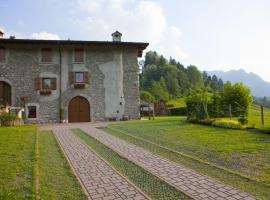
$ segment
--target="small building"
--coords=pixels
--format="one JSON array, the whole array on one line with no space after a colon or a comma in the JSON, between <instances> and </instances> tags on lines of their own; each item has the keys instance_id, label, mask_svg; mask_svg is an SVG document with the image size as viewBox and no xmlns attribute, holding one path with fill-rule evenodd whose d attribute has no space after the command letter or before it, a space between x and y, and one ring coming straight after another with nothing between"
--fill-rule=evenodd
<instances>
[{"instance_id":1,"label":"small building","mask_svg":"<svg viewBox=\"0 0 270 200\"><path fill-rule=\"evenodd\" d=\"M3 34L0 34L0 107L7 107L16 108L20 107L25 110L25 123L75 122L103 121L110 120L121 120L123 116L128 116L129 119L138 119L140 115L139 82L139 70L137 58L142 56L142 52L148 45L148 43L133 42L122 42L121 39L122 34L118 32L112 33L113 41L86 41L64 40L48 40L16 39L15 37L3 38Z\"/></svg>"}]
</instances>

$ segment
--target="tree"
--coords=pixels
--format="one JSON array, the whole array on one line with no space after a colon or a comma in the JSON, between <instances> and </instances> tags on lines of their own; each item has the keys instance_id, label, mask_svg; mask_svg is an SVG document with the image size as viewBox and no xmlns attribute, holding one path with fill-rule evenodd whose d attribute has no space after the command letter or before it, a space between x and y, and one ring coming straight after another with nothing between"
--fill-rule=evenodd
<instances>
[{"instance_id":1,"label":"tree","mask_svg":"<svg viewBox=\"0 0 270 200\"><path fill-rule=\"evenodd\" d=\"M155 100L154 96L151 96L153 95L149 92L145 91L140 91L140 99L145 101L149 103L151 103L155 102Z\"/></svg>"},{"instance_id":2,"label":"tree","mask_svg":"<svg viewBox=\"0 0 270 200\"><path fill-rule=\"evenodd\" d=\"M205 87L205 88L198 90L192 90L190 95L185 99L187 107L187 111L188 115L187 116L188 120L200 120L209 118L208 109L208 105L211 103L212 99L211 100L212 94L209 92L210 88L209 87Z\"/></svg>"},{"instance_id":3,"label":"tree","mask_svg":"<svg viewBox=\"0 0 270 200\"><path fill-rule=\"evenodd\" d=\"M166 89L164 85L165 82L163 80L165 79L161 80L161 83L153 80L151 85L152 85L150 89L151 92L157 100L163 99L161 100L168 101L169 99L169 94Z\"/></svg>"},{"instance_id":4,"label":"tree","mask_svg":"<svg viewBox=\"0 0 270 200\"><path fill-rule=\"evenodd\" d=\"M231 106L232 114L234 117L247 116L249 108L252 102L252 98L251 94L250 89L245 86L241 83L237 83L233 85L229 82L227 82L224 86L222 91L221 92L223 108L225 112L224 112L225 114L227 109L228 110L230 104Z\"/></svg>"},{"instance_id":5,"label":"tree","mask_svg":"<svg viewBox=\"0 0 270 200\"><path fill-rule=\"evenodd\" d=\"M194 89L198 89L202 88L204 84L203 85L203 80L201 72L198 70L196 66L192 65L191 65L187 67L187 74L189 81L191 85Z\"/></svg>"},{"instance_id":6,"label":"tree","mask_svg":"<svg viewBox=\"0 0 270 200\"><path fill-rule=\"evenodd\" d=\"M150 65L157 65L159 61L159 57L157 53L158 52L152 51L148 51L150 52L147 52L145 56L144 67L145 68Z\"/></svg>"},{"instance_id":7,"label":"tree","mask_svg":"<svg viewBox=\"0 0 270 200\"><path fill-rule=\"evenodd\" d=\"M219 85L217 76L215 75L213 75L212 78L210 85L213 92L217 91L219 89Z\"/></svg>"}]
</instances>

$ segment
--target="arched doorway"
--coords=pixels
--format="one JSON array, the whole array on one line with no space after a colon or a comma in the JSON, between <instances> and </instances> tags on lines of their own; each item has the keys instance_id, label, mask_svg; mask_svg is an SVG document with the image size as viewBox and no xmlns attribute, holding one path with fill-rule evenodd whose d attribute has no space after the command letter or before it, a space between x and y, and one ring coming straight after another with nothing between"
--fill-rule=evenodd
<instances>
[{"instance_id":1,"label":"arched doorway","mask_svg":"<svg viewBox=\"0 0 270 200\"><path fill-rule=\"evenodd\" d=\"M1 81L0 82L0 107L4 107L8 105L11 105L11 87L7 82Z\"/></svg>"},{"instance_id":2,"label":"arched doorway","mask_svg":"<svg viewBox=\"0 0 270 200\"><path fill-rule=\"evenodd\" d=\"M68 112L68 121L71 122L90 122L90 105L87 99L83 97L79 96L76 96L78 97L74 97L69 103Z\"/></svg>"}]
</instances>

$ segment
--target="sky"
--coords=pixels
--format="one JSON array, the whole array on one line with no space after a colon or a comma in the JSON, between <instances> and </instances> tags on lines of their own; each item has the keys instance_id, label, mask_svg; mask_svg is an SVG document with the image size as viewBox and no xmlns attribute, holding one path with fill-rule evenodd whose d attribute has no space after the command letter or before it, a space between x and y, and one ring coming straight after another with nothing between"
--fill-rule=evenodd
<instances>
[{"instance_id":1,"label":"sky","mask_svg":"<svg viewBox=\"0 0 270 200\"><path fill-rule=\"evenodd\" d=\"M264 0L154 0L30 0L0 0L0 29L4 30L6 38L13 34L18 38L51 39L96 40L110 41L112 32L116 30L122 32L122 41L145 42L151 43L146 51L154 50L168 58L171 56L186 66L191 64L195 65L201 70L220 70L241 69L258 74L265 80L270 81L270 0Z\"/></svg>"}]
</instances>

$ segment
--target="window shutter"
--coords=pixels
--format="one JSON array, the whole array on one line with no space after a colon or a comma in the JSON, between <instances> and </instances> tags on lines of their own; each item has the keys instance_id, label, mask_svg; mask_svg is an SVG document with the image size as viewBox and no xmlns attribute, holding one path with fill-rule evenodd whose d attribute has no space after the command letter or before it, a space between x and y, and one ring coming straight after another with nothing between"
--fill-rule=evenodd
<instances>
[{"instance_id":1,"label":"window shutter","mask_svg":"<svg viewBox=\"0 0 270 200\"><path fill-rule=\"evenodd\" d=\"M0 82L0 102L1 104L1 100L3 99L3 82Z\"/></svg>"},{"instance_id":2,"label":"window shutter","mask_svg":"<svg viewBox=\"0 0 270 200\"><path fill-rule=\"evenodd\" d=\"M41 79L40 78L36 78L35 81L35 90L40 90L41 86Z\"/></svg>"},{"instance_id":3,"label":"window shutter","mask_svg":"<svg viewBox=\"0 0 270 200\"><path fill-rule=\"evenodd\" d=\"M42 62L47 63L53 62L52 61L52 49L50 48L43 48L42 51Z\"/></svg>"},{"instance_id":4,"label":"window shutter","mask_svg":"<svg viewBox=\"0 0 270 200\"><path fill-rule=\"evenodd\" d=\"M89 84L90 77L90 73L88 72L84 72L84 82L85 84Z\"/></svg>"},{"instance_id":5,"label":"window shutter","mask_svg":"<svg viewBox=\"0 0 270 200\"><path fill-rule=\"evenodd\" d=\"M74 54L74 60L76 63L80 63L84 62L84 49L80 48L76 48Z\"/></svg>"},{"instance_id":6,"label":"window shutter","mask_svg":"<svg viewBox=\"0 0 270 200\"><path fill-rule=\"evenodd\" d=\"M51 85L52 83L51 88L52 90L56 90L57 85L56 87L57 83L57 79L56 78L52 78L51 81Z\"/></svg>"},{"instance_id":7,"label":"window shutter","mask_svg":"<svg viewBox=\"0 0 270 200\"><path fill-rule=\"evenodd\" d=\"M69 72L69 82L70 84L74 84L74 72Z\"/></svg>"},{"instance_id":8,"label":"window shutter","mask_svg":"<svg viewBox=\"0 0 270 200\"><path fill-rule=\"evenodd\" d=\"M0 61L3 62L5 61L5 48L1 47L0 48Z\"/></svg>"}]
</instances>

